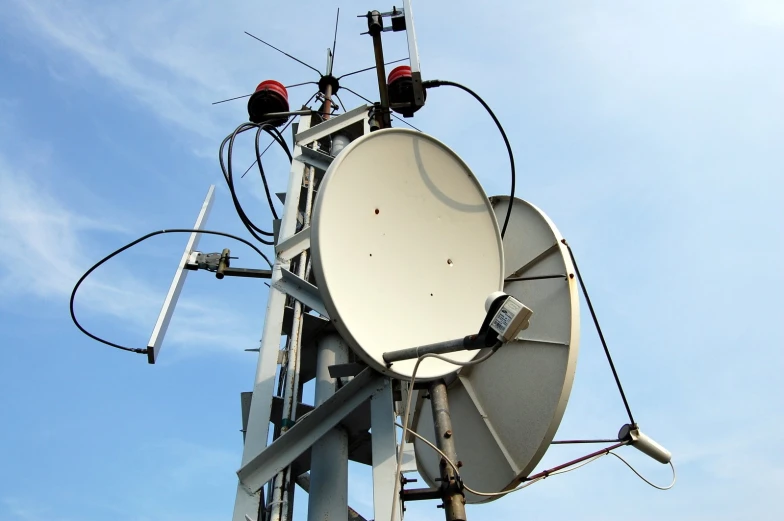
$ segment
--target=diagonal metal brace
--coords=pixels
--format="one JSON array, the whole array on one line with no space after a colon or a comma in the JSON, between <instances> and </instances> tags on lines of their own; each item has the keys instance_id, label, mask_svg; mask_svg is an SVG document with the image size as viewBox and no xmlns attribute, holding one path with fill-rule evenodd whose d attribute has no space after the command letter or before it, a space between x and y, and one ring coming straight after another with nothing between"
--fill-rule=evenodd
<instances>
[{"instance_id":1,"label":"diagonal metal brace","mask_svg":"<svg viewBox=\"0 0 784 521\"><path fill-rule=\"evenodd\" d=\"M385 377L368 368L344 386L325 402L309 413L299 419L294 425L240 469L237 473L243 486L251 491L257 491L279 472L288 466L298 457L335 426L345 417L379 390L383 390Z\"/></svg>"},{"instance_id":2,"label":"diagonal metal brace","mask_svg":"<svg viewBox=\"0 0 784 521\"><path fill-rule=\"evenodd\" d=\"M281 269L281 277L277 282L273 283L273 287L289 295L306 306L316 311L325 317L329 317L320 294L318 288L307 281L299 277L290 271L285 269Z\"/></svg>"}]
</instances>

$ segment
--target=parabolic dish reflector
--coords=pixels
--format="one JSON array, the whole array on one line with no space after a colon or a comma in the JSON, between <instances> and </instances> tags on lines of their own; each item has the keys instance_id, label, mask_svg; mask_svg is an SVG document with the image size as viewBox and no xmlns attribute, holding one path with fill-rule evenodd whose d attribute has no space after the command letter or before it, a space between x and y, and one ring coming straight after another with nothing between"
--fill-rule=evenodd
<instances>
[{"instance_id":1,"label":"parabolic dish reflector","mask_svg":"<svg viewBox=\"0 0 784 521\"><path fill-rule=\"evenodd\" d=\"M410 378L416 360L397 362L387 369L382 353L463 337L477 332L485 317L484 302L488 295L503 286L503 250L495 214L484 191L465 163L444 144L423 133L402 129L384 129L359 138L346 147L330 165L319 188L312 212L311 245L313 270L318 288L333 324L355 353L372 368L396 378ZM416 379L433 379L457 371L457 366L431 358L421 362ZM462 351L449 355L455 360L470 361L478 351Z\"/></svg>"},{"instance_id":2,"label":"parabolic dish reflector","mask_svg":"<svg viewBox=\"0 0 784 521\"><path fill-rule=\"evenodd\" d=\"M504 240L506 272L504 290L533 310L529 328L520 335L524 340L507 343L493 356L481 364L463 369L447 390L457 455L463 464L459 475L468 486L482 492L498 492L513 488L534 469L548 448L561 421L571 389L577 360L579 333L579 303L573 264L559 232L546 215L533 205L516 198ZM418 471L431 487L439 487L439 456L421 440L414 440ZM413 429L430 441L435 441L430 403L426 399L414 417ZM491 201L499 221L503 222L509 203L509 197L492 197ZM490 502L493 497L481 497L465 492L468 503ZM538 278L551 275L561 275L555 278Z\"/></svg>"}]
</instances>

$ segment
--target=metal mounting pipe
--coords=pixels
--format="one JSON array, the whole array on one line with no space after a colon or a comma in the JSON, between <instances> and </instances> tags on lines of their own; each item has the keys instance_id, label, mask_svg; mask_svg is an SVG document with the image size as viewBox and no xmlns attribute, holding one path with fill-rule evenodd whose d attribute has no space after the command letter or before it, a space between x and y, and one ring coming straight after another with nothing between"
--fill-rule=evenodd
<instances>
[{"instance_id":1,"label":"metal mounting pipe","mask_svg":"<svg viewBox=\"0 0 784 521\"><path fill-rule=\"evenodd\" d=\"M382 353L382 357L386 364L390 365L394 362L417 358L425 354L443 354L463 350L467 350L480 349L486 347L484 343L484 338L477 335L470 335L462 338L446 341L410 348Z\"/></svg>"},{"instance_id":2,"label":"metal mounting pipe","mask_svg":"<svg viewBox=\"0 0 784 521\"><path fill-rule=\"evenodd\" d=\"M296 300L293 305L291 335L289 345L286 375L286 384L284 388L284 400L281 424L281 433L285 433L294 423L296 419L296 405L299 400L300 360L300 352L302 329L302 304ZM273 490L270 507L270 521L288 521L289 513L293 504L293 493L291 467L280 472L274 479ZM306 166L304 172L303 182L307 185L304 216L304 227L309 226L314 192L314 167ZM297 264L297 273L300 277L304 275L308 258L307 252L302 252L299 256Z\"/></svg>"},{"instance_id":3,"label":"metal mounting pipe","mask_svg":"<svg viewBox=\"0 0 784 521\"><path fill-rule=\"evenodd\" d=\"M434 426L436 445L451 461L457 462L457 457L448 402L446 385L443 380L437 380L430 384L429 389ZM446 521L466 521L465 498L461 490L455 471L449 463L442 457L439 464L441 477L441 496L445 513Z\"/></svg>"},{"instance_id":4,"label":"metal mounting pipe","mask_svg":"<svg viewBox=\"0 0 784 521\"><path fill-rule=\"evenodd\" d=\"M326 521L345 518L348 507L348 439L346 431L341 426L336 426L314 443L311 450L310 489L308 499L308 521ZM330 378L329 366L348 362L348 348L339 335L330 333L319 340L316 367L315 406L318 407L337 391L337 379Z\"/></svg>"},{"instance_id":5,"label":"metal mounting pipe","mask_svg":"<svg viewBox=\"0 0 784 521\"><path fill-rule=\"evenodd\" d=\"M381 36L383 29L383 19L381 15L378 11L373 11L368 13L368 31L372 38L373 43L380 100L381 110L380 120L378 121L380 128L387 128L391 127L390 111L390 105L387 85L382 43Z\"/></svg>"}]
</instances>

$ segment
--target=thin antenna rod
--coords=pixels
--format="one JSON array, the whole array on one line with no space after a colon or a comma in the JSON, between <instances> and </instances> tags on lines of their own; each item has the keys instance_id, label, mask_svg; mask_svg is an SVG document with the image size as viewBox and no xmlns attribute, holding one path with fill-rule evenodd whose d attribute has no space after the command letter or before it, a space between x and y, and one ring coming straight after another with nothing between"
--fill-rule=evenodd
<instances>
[{"instance_id":1,"label":"thin antenna rod","mask_svg":"<svg viewBox=\"0 0 784 521\"><path fill-rule=\"evenodd\" d=\"M321 76L321 72L318 69L291 55L274 46L252 34L246 31L245 30L245 34L272 48L277 51L292 59L301 64L313 70Z\"/></svg>"},{"instance_id":2,"label":"thin antenna rod","mask_svg":"<svg viewBox=\"0 0 784 521\"><path fill-rule=\"evenodd\" d=\"M211 103L213 105L224 103L230 101L248 97L253 95L253 93L235 97ZM311 81L295 84L285 86L286 90L287 89L310 84L317 85L319 84L316 82Z\"/></svg>"},{"instance_id":3,"label":"thin antenna rod","mask_svg":"<svg viewBox=\"0 0 784 521\"><path fill-rule=\"evenodd\" d=\"M365 68L342 75L337 78L339 80L345 77L356 74L376 69L376 65L371 67ZM385 66L404 61L408 60L410 58L404 58L384 63Z\"/></svg>"},{"instance_id":4,"label":"thin antenna rod","mask_svg":"<svg viewBox=\"0 0 784 521\"><path fill-rule=\"evenodd\" d=\"M220 104L226 102L244 98L252 96L252 92L251 94L248 94L235 97L218 101L212 103L212 105Z\"/></svg>"},{"instance_id":5,"label":"thin antenna rod","mask_svg":"<svg viewBox=\"0 0 784 521\"><path fill-rule=\"evenodd\" d=\"M335 96L340 104L340 107L342 107L344 114L346 111L346 107L345 105L337 94L337 93L332 94Z\"/></svg>"},{"instance_id":6,"label":"thin antenna rod","mask_svg":"<svg viewBox=\"0 0 784 521\"><path fill-rule=\"evenodd\" d=\"M286 89L300 86L312 84L314 85L318 85L318 82L308 81L309 82L304 82L296 84L289 85L285 86Z\"/></svg>"},{"instance_id":7,"label":"thin antenna rod","mask_svg":"<svg viewBox=\"0 0 784 521\"><path fill-rule=\"evenodd\" d=\"M336 20L334 37L332 49L332 63L334 66L334 60L336 44L338 30L339 16L339 12L340 10L338 6ZM329 72L328 70L328 74L332 75L332 68L334 67L331 67Z\"/></svg>"},{"instance_id":8,"label":"thin antenna rod","mask_svg":"<svg viewBox=\"0 0 784 521\"><path fill-rule=\"evenodd\" d=\"M374 102L367 98L361 95L349 88L341 85L341 89L345 90L351 93L365 101L369 103L373 104Z\"/></svg>"}]
</instances>

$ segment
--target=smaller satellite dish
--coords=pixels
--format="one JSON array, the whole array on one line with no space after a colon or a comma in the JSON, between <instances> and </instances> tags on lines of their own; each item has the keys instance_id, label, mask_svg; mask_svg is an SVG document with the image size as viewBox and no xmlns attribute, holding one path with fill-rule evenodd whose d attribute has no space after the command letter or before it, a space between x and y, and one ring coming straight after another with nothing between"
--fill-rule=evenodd
<instances>
[{"instance_id":1,"label":"smaller satellite dish","mask_svg":"<svg viewBox=\"0 0 784 521\"><path fill-rule=\"evenodd\" d=\"M483 363L463 369L447 390L457 454L463 464L459 472L467 485L485 492L499 492L513 488L534 469L548 448L557 430L566 407L576 367L579 333L579 303L573 265L561 235L546 215L533 205L515 198L504 242L506 272L504 290L533 310L530 327L521 334L522 339L505 344L495 355ZM420 440L414 440L418 471L430 486L437 487L435 479L439 477L439 456ZM431 441L434 437L431 408L426 402L414 416L413 429ZM492 197L491 201L499 220L503 222L509 203L509 197ZM481 497L466 492L467 503L491 502L492 497Z\"/></svg>"},{"instance_id":2,"label":"smaller satellite dish","mask_svg":"<svg viewBox=\"0 0 784 521\"><path fill-rule=\"evenodd\" d=\"M327 170L313 208L311 236L313 270L323 301L336 329L365 364L392 377L409 379L416 360L396 362L387 368L382 353L449 340L476 333L485 318L484 299L503 285L503 252L498 225L488 198L468 167L452 150L428 135L404 129L385 129L360 137L344 149ZM416 379L431 380L456 371L457 366L431 358L421 362ZM450 357L465 362L476 356L477 350L452 353Z\"/></svg>"}]
</instances>

